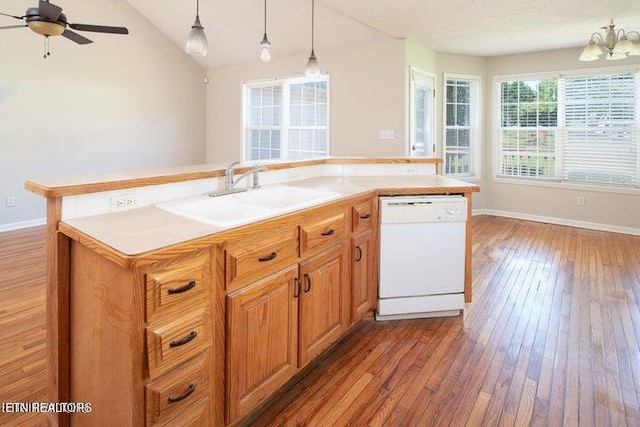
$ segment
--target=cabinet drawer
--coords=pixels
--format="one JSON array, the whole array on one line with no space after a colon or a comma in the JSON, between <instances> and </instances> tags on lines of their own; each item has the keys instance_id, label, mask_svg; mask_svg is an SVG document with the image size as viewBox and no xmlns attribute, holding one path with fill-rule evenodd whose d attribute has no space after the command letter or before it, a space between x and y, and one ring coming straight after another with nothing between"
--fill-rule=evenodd
<instances>
[{"instance_id":1,"label":"cabinet drawer","mask_svg":"<svg viewBox=\"0 0 640 427\"><path fill-rule=\"evenodd\" d=\"M321 220L301 225L300 230L300 246L301 258L307 255L329 247L335 243L344 241L346 224L344 211L336 212L335 211Z\"/></svg>"},{"instance_id":2,"label":"cabinet drawer","mask_svg":"<svg viewBox=\"0 0 640 427\"><path fill-rule=\"evenodd\" d=\"M176 311L183 307L187 307L204 302L206 298L210 284L210 273L209 258L207 253L203 253L190 259L178 262L159 271L147 273L146 278L147 320L151 320L164 314Z\"/></svg>"},{"instance_id":3,"label":"cabinet drawer","mask_svg":"<svg viewBox=\"0 0 640 427\"><path fill-rule=\"evenodd\" d=\"M152 324L147 327L147 348L149 372L152 378L172 368L181 362L194 356L209 346L212 341L211 314L205 307L179 317L169 322L158 324Z\"/></svg>"},{"instance_id":4,"label":"cabinet drawer","mask_svg":"<svg viewBox=\"0 0 640 427\"><path fill-rule=\"evenodd\" d=\"M230 245L225 251L225 271L227 289L230 290L247 282L248 278L267 275L295 262L298 255L298 232L297 227L290 227L279 233L268 235L263 237L259 236L247 239L236 245Z\"/></svg>"},{"instance_id":5,"label":"cabinet drawer","mask_svg":"<svg viewBox=\"0 0 640 427\"><path fill-rule=\"evenodd\" d=\"M209 385L208 365L205 353L185 363L178 369L146 385L146 410L148 426L165 425L178 426L207 425L198 423L199 419L208 419L208 408L207 401Z\"/></svg>"},{"instance_id":6,"label":"cabinet drawer","mask_svg":"<svg viewBox=\"0 0 640 427\"><path fill-rule=\"evenodd\" d=\"M364 231L372 229L373 214L372 203L371 199L367 199L358 202L353 205L351 209L352 221L352 232L357 232Z\"/></svg>"}]
</instances>

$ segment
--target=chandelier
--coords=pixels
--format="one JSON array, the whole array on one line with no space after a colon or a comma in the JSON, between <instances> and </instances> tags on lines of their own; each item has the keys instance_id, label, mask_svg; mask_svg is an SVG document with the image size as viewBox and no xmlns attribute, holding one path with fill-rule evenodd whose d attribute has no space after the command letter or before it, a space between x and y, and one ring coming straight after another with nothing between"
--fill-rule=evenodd
<instances>
[{"instance_id":1,"label":"chandelier","mask_svg":"<svg viewBox=\"0 0 640 427\"><path fill-rule=\"evenodd\" d=\"M606 55L606 60L617 60L624 59L628 56L640 56L640 33L633 31L626 32L620 28L616 33L614 21L612 19L610 24L600 28L606 31L604 36L598 32L592 34L587 45L578 59L581 61L596 61L604 52ZM635 39L635 43L630 38Z\"/></svg>"}]
</instances>

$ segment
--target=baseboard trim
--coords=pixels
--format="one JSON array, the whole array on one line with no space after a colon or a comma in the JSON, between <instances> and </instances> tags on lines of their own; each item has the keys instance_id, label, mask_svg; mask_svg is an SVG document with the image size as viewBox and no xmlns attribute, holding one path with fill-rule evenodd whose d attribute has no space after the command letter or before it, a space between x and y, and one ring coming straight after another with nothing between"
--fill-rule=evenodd
<instances>
[{"instance_id":1,"label":"baseboard trim","mask_svg":"<svg viewBox=\"0 0 640 427\"><path fill-rule=\"evenodd\" d=\"M38 226L45 225L47 220L44 218L37 219L19 222L6 224L0 224L0 233Z\"/></svg>"},{"instance_id":2,"label":"baseboard trim","mask_svg":"<svg viewBox=\"0 0 640 427\"><path fill-rule=\"evenodd\" d=\"M611 225L607 224L573 220L563 218L534 215L522 213L488 209L474 209L472 215L489 215L513 218L554 224L603 231L613 232L632 235L640 235L640 229L636 228Z\"/></svg>"}]
</instances>

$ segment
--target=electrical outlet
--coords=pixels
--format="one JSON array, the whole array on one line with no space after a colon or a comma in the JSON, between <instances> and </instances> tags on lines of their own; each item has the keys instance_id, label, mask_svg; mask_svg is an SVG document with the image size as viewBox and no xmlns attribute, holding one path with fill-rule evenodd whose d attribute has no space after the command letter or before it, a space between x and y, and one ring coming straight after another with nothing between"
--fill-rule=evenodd
<instances>
[{"instance_id":1,"label":"electrical outlet","mask_svg":"<svg viewBox=\"0 0 640 427\"><path fill-rule=\"evenodd\" d=\"M9 196L7 197L6 198L6 206L9 207L15 207L15 197L13 196Z\"/></svg>"},{"instance_id":2,"label":"electrical outlet","mask_svg":"<svg viewBox=\"0 0 640 427\"><path fill-rule=\"evenodd\" d=\"M117 196L111 197L111 211L118 211L130 209L136 207L136 200L134 195L124 195L122 196Z\"/></svg>"},{"instance_id":3,"label":"electrical outlet","mask_svg":"<svg viewBox=\"0 0 640 427\"><path fill-rule=\"evenodd\" d=\"M580 206L584 206L585 204L585 200L584 196L580 195L578 195L577 198L577 205Z\"/></svg>"}]
</instances>

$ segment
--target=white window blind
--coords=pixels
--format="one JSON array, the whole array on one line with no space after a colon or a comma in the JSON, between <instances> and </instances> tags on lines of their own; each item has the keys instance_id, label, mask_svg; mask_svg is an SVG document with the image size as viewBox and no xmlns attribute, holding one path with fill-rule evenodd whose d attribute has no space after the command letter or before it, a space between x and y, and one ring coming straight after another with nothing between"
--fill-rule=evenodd
<instances>
[{"instance_id":1,"label":"white window blind","mask_svg":"<svg viewBox=\"0 0 640 427\"><path fill-rule=\"evenodd\" d=\"M501 81L500 86L500 135L498 176L559 181L600 185L640 186L639 136L638 132L639 114L638 72L617 73L565 76L553 79Z\"/></svg>"},{"instance_id":2,"label":"white window blind","mask_svg":"<svg viewBox=\"0 0 640 427\"><path fill-rule=\"evenodd\" d=\"M610 74L592 76L568 77L560 80L560 91L563 102L560 107L560 126L564 128L561 133L562 155L561 180L603 184L638 185L638 127L637 108L638 100L636 74Z\"/></svg>"},{"instance_id":3,"label":"white window blind","mask_svg":"<svg viewBox=\"0 0 640 427\"><path fill-rule=\"evenodd\" d=\"M322 157L328 155L328 79L326 75L319 78L295 78L266 83L258 82L245 84L245 156L247 160L258 160L288 158L294 159Z\"/></svg>"}]
</instances>

